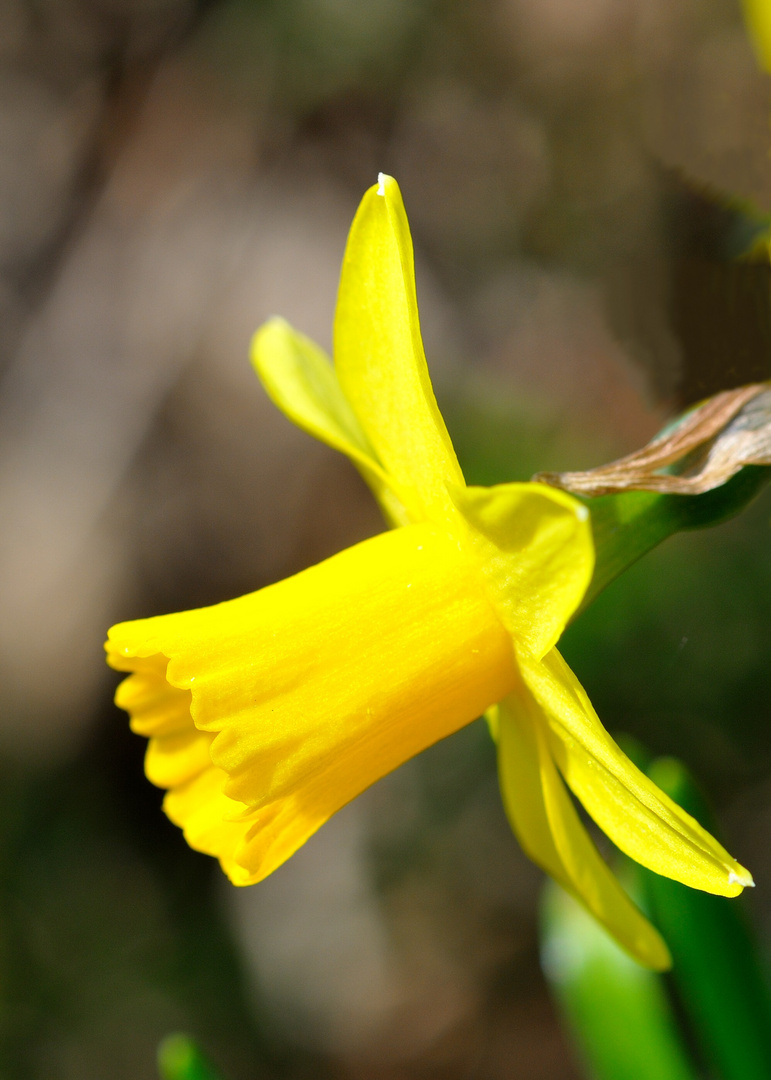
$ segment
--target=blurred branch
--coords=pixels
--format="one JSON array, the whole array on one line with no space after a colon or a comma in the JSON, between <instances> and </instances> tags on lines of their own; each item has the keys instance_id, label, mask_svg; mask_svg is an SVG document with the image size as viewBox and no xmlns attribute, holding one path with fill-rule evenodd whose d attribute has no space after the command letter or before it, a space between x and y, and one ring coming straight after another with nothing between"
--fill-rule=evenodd
<instances>
[{"instance_id":1,"label":"blurred branch","mask_svg":"<svg viewBox=\"0 0 771 1080\"><path fill-rule=\"evenodd\" d=\"M100 103L69 185L69 196L58 224L42 247L15 269L19 287L33 308L42 303L56 279L60 264L94 208L111 175L112 164L123 146L132 138L154 77L160 65L193 33L208 10L223 0L181 0L151 45L139 50L132 46L133 22L138 16L129 9L109 15L104 12L106 43L97 64L100 84ZM48 73L61 58L55 44L46 39L51 36L42 16L37 19L36 34L38 45L32 65ZM88 77L91 73L85 69L78 77Z\"/></svg>"}]
</instances>

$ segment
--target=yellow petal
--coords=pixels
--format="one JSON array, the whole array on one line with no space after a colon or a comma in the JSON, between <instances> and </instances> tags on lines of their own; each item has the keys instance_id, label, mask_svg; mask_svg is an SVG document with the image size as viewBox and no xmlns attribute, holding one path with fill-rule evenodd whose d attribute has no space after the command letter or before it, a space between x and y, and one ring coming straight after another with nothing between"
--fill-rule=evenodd
<instances>
[{"instance_id":1,"label":"yellow petal","mask_svg":"<svg viewBox=\"0 0 771 1080\"><path fill-rule=\"evenodd\" d=\"M252 883L252 877L246 869L237 862L235 855L242 848L251 822L242 818L247 808L226 796L223 789L227 781L227 775L215 767L211 766L192 780L168 791L162 807L172 822L182 828L186 840L193 849L218 858L223 870L234 884L240 886Z\"/></svg>"},{"instance_id":2,"label":"yellow petal","mask_svg":"<svg viewBox=\"0 0 771 1080\"><path fill-rule=\"evenodd\" d=\"M138 734L148 736L162 736L173 735L189 729L191 722L189 709L191 700L189 691L182 691L168 685L165 680L165 663L155 663L149 671L150 665L146 665L145 670L138 670L123 681L116 691L115 700L116 704L130 713L132 730Z\"/></svg>"},{"instance_id":3,"label":"yellow petal","mask_svg":"<svg viewBox=\"0 0 771 1080\"><path fill-rule=\"evenodd\" d=\"M453 492L457 505L471 528L469 539L479 559L494 601L505 624L516 641L538 659L554 646L582 598L591 579L594 565L594 550L589 513L585 506L567 494L541 484L509 483L488 488L470 487Z\"/></svg>"},{"instance_id":4,"label":"yellow petal","mask_svg":"<svg viewBox=\"0 0 771 1080\"><path fill-rule=\"evenodd\" d=\"M200 762L200 745L171 735L147 765L161 776L188 785L167 796L167 812L182 822L197 847L237 843L235 849L215 851L224 863L241 865L251 881L258 881L291 855L328 817L370 784L408 758L467 723L510 690L517 679L511 640L488 598L475 563L446 532L429 525L413 525L370 539L292 578L248 596L210 608L118 625L109 632L108 657L120 668L155 657L167 658L166 683L191 695L190 713L199 732L217 733L209 749L210 762L227 776L220 788L206 771L187 781ZM243 805L240 820L232 821L232 801ZM195 804L198 791L206 793L200 808Z\"/></svg>"},{"instance_id":5,"label":"yellow petal","mask_svg":"<svg viewBox=\"0 0 771 1080\"><path fill-rule=\"evenodd\" d=\"M175 734L152 738L149 742L145 758L145 772L148 779L157 786L165 788L177 787L193 779L211 766L210 747L213 737L210 733L198 731L192 723L188 713L188 730Z\"/></svg>"},{"instance_id":6,"label":"yellow petal","mask_svg":"<svg viewBox=\"0 0 771 1080\"><path fill-rule=\"evenodd\" d=\"M457 515L445 488L447 483L462 487L463 477L432 390L421 339L416 298L412 241L398 186L392 178L381 175L380 182L365 194L352 225L343 263L335 321L334 360L341 386L386 473L395 480L412 520L429 520L447 526Z\"/></svg>"},{"instance_id":7,"label":"yellow petal","mask_svg":"<svg viewBox=\"0 0 771 1080\"><path fill-rule=\"evenodd\" d=\"M525 687L521 685L497 707L499 777L504 804L512 827L526 853L589 910L627 951L645 966L664 971L672 965L669 950L660 935L629 898L601 857L579 818L551 757L542 714Z\"/></svg>"},{"instance_id":8,"label":"yellow petal","mask_svg":"<svg viewBox=\"0 0 771 1080\"><path fill-rule=\"evenodd\" d=\"M253 337L251 352L252 363L270 398L294 423L324 443L345 454L353 461L383 506L387 519L393 524L407 524L407 515L375 454L340 386L331 361L320 347L279 318L273 318L263 325Z\"/></svg>"},{"instance_id":9,"label":"yellow petal","mask_svg":"<svg viewBox=\"0 0 771 1080\"><path fill-rule=\"evenodd\" d=\"M540 663L518 653L519 669L548 721L551 748L564 779L598 825L622 851L651 870L701 890L725 896L737 896L753 879L698 822L678 806L631 762L604 729L578 680L556 650L552 650Z\"/></svg>"},{"instance_id":10,"label":"yellow petal","mask_svg":"<svg viewBox=\"0 0 771 1080\"><path fill-rule=\"evenodd\" d=\"M771 72L771 5L768 0L743 0L746 21L751 38L761 65L767 72Z\"/></svg>"}]
</instances>

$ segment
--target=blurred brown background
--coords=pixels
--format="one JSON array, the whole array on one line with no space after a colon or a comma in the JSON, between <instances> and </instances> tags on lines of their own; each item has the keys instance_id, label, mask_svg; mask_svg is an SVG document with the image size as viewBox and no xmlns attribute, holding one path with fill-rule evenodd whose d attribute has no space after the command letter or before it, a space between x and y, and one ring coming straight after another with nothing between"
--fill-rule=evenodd
<instances>
[{"instance_id":1,"label":"blurred brown background","mask_svg":"<svg viewBox=\"0 0 771 1080\"><path fill-rule=\"evenodd\" d=\"M599 463L642 444L674 410L722 387L769 376L768 273L757 266L726 307L721 282L731 273L729 225L703 210L717 191L771 211L769 84L757 66L734 0L0 0L0 1069L19 1080L151 1080L157 1039L177 1027L193 1033L229 1078L564 1080L580 1075L558 1028L537 964L536 904L541 880L511 839L498 802L492 746L478 723L403 768L345 810L275 876L256 888L233 890L210 859L192 853L158 810L161 795L141 777L142 745L110 703L115 681L100 659L105 628L113 621L218 601L275 581L381 528L375 507L348 463L294 429L269 403L248 367L248 339L263 319L278 312L328 348L339 264L357 200L383 169L399 179L414 232L422 317L432 375L470 481L489 482ZM756 873L756 922L771 931L768 501L719 531L675 539L616 584L569 633L565 646L607 725L688 760L718 802L733 850Z\"/></svg>"}]
</instances>

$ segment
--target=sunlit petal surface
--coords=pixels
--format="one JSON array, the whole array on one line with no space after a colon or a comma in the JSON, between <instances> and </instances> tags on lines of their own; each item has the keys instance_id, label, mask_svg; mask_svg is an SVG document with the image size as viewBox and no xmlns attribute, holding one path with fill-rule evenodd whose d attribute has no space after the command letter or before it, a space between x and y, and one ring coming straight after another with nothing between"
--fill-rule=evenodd
<instances>
[{"instance_id":1,"label":"sunlit petal surface","mask_svg":"<svg viewBox=\"0 0 771 1080\"><path fill-rule=\"evenodd\" d=\"M594 562L594 549L588 511L578 501L544 485L513 482L488 488L469 487L455 493L456 502L471 527L467 543L476 553L502 618L517 643L523 645L533 656L540 657L555 644L581 600L591 579Z\"/></svg>"},{"instance_id":2,"label":"sunlit petal surface","mask_svg":"<svg viewBox=\"0 0 771 1080\"><path fill-rule=\"evenodd\" d=\"M463 477L433 393L420 335L412 243L399 188L394 179L381 175L380 182L366 192L351 228L343 264L335 322L334 359L340 383L381 463L399 486L412 519L448 523L458 516L445 485L463 486Z\"/></svg>"}]
</instances>

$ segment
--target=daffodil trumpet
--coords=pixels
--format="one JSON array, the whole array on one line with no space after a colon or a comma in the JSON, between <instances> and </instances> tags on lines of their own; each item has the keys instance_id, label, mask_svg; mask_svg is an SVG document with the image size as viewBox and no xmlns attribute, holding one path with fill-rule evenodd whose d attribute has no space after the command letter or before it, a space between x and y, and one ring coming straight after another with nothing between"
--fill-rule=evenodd
<instances>
[{"instance_id":1,"label":"daffodil trumpet","mask_svg":"<svg viewBox=\"0 0 771 1080\"><path fill-rule=\"evenodd\" d=\"M666 945L616 880L581 822L569 791L620 849L652 870L711 893L732 896L753 880L716 841L635 767L606 733L578 681L554 647L592 579L594 552L588 509L569 494L539 483L514 483L485 488L467 487L432 391L420 334L410 233L398 186L383 174L359 205L345 251L335 320L333 365L320 348L277 318L254 335L252 361L271 399L299 426L349 457L370 485L393 529L259 592L207 608L118 624L108 632L108 663L129 674L117 689L116 702L130 713L132 730L147 737L146 774L167 792L163 808L193 848L217 857L234 885L257 883L292 855L329 817L368 786L418 752L485 713L498 744L500 785L509 820L526 853L579 900L634 957L651 968L664 969L671 963Z\"/></svg>"}]
</instances>

